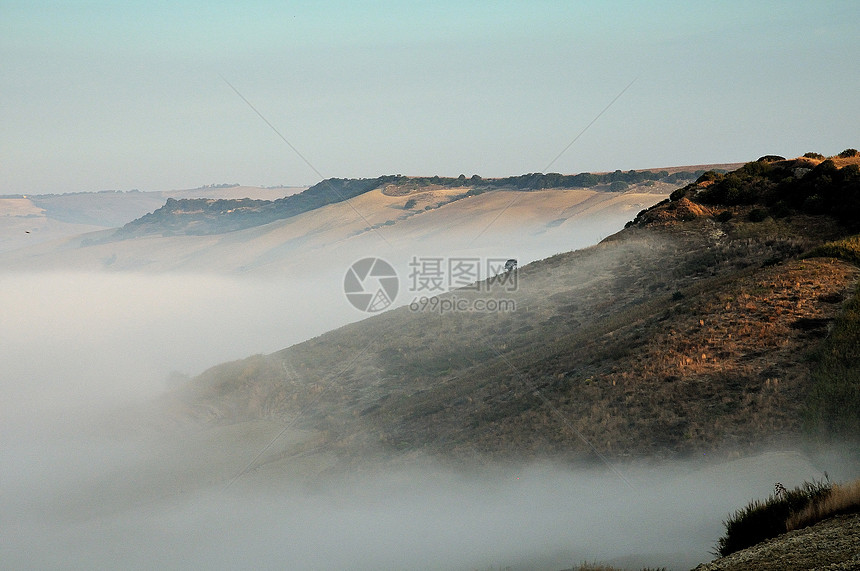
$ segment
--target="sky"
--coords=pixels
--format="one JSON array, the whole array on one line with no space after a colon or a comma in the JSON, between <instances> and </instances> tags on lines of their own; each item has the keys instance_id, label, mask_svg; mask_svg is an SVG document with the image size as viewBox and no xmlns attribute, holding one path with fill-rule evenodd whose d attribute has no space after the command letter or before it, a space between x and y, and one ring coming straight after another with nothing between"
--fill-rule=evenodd
<instances>
[{"instance_id":1,"label":"sky","mask_svg":"<svg viewBox=\"0 0 860 571\"><path fill-rule=\"evenodd\" d=\"M226 183L268 186L313 184L323 177L374 177L387 174L500 177L531 172L571 173L752 160L764 154L795 156L811 151L831 155L860 144L856 94L860 92L860 4L855 0L810 2L631 2L593 1L279 2L255 0L231 3L204 1L0 1L0 195L109 190L167 190Z\"/></svg>"}]
</instances>

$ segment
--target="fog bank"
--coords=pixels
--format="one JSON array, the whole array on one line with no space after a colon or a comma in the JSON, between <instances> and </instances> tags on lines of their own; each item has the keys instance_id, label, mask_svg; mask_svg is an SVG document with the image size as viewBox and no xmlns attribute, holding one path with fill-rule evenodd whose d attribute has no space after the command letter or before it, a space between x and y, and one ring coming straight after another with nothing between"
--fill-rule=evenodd
<instances>
[{"instance_id":1,"label":"fog bank","mask_svg":"<svg viewBox=\"0 0 860 571\"><path fill-rule=\"evenodd\" d=\"M227 489L223 481L185 490L170 484L170 479L151 477L152 448L138 439L100 439L68 435L58 441L38 443L19 438L16 447L4 446L1 515L4 566L12 568L53 568L473 569L510 566L516 569L561 569L587 560L634 566L658 565L681 570L712 558L709 552L722 531L721 520L754 497L766 497L777 480L789 486L822 476L821 469L797 452L775 452L724 464L711 464L705 459L653 467L618 466L630 486L606 469L587 470L547 465L485 466L462 474L424 464L421 468L385 472L372 470L310 482L278 481L275 472L248 474ZM178 458L174 466L158 465L163 476L184 471L184 462ZM243 467L243 450L235 450L236 472Z\"/></svg>"},{"instance_id":2,"label":"fog bank","mask_svg":"<svg viewBox=\"0 0 860 571\"><path fill-rule=\"evenodd\" d=\"M559 570L588 560L638 568L645 565L685 569L707 559L722 531L722 520L752 499L767 497L776 481L790 487L828 472L836 480L857 476L854 468L840 464L839 453L813 460L795 451L777 451L725 464L707 456L659 466L616 466L627 482L606 468L582 469L544 464L515 466L483 465L456 472L429 461L401 470L364 469L356 474L315 476L326 469L325 458L287 459L237 477L283 427L275 421L250 422L232 426L166 430L140 406L166 390L171 371L192 375L224 361L275 351L366 315L352 308L343 295L345 251L297 277L241 277L209 274L58 272L0 273L0 392L0 555L5 568L46 568L485 569L491 566ZM523 262L552 253L549 247L520 247L511 237L509 250ZM452 247L441 254L498 255L497 245L460 251ZM408 274L406 248L391 256L402 278ZM439 255L438 244L408 251L409 255ZM301 433L287 433L280 438L305 438Z\"/></svg>"},{"instance_id":3,"label":"fog bank","mask_svg":"<svg viewBox=\"0 0 860 571\"><path fill-rule=\"evenodd\" d=\"M4 398L0 403L0 416L6 419L72 407L138 401L164 391L166 378L173 371L194 375L215 364L259 353L275 351L343 324L355 315L344 301L339 278L324 276L314 279L268 280L209 275L66 273L0 274L0 360L3 364L0 385Z\"/></svg>"}]
</instances>

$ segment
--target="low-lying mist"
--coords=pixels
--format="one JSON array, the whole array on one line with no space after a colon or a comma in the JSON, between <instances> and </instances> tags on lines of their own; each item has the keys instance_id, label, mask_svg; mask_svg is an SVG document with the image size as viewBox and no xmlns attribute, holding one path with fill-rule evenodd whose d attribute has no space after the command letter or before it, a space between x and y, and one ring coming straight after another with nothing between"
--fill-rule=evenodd
<instances>
[{"instance_id":1,"label":"low-lying mist","mask_svg":"<svg viewBox=\"0 0 860 571\"><path fill-rule=\"evenodd\" d=\"M233 448L232 467L211 448L186 447L182 454L164 455L165 446L142 434L125 433L122 437L92 436L81 424L67 423L52 435L4 435L0 518L4 567L13 568L402 569L481 569L510 566L515 569L563 569L587 560L637 568L646 565L683 569L712 558L710 551L722 531L721 520L752 498L767 496L777 480L789 487L823 475L805 456L794 452L776 452L720 465L705 458L653 467L617 465L626 482L606 468L575 468L542 464L515 466L485 465L458 472L425 462L413 469L363 471L308 481L291 480L273 470L249 473L228 486L228 475L239 473L255 449ZM189 464L200 473L195 485L182 481ZM205 482L206 461L222 480Z\"/></svg>"},{"instance_id":2,"label":"low-lying mist","mask_svg":"<svg viewBox=\"0 0 860 571\"><path fill-rule=\"evenodd\" d=\"M339 276L290 281L194 275L33 273L0 276L4 295L0 304L0 356L3 364L0 412L0 523L3 566L10 568L115 568L482 569L504 566L525 569L562 569L586 560L684 569L709 558L724 518L751 498L768 495L777 480L788 486L821 476L824 468L838 478L836 466L815 466L799 453L775 453L721 466L707 458L657 467L618 466L627 483L605 467L586 469L541 464L517 466L481 465L459 472L426 461L409 468L314 477L313 467L293 470L289 462L269 465L236 478L282 427L271 421L214 429L166 429L134 407L162 393L171 370L194 374L220 361L276 350L357 317L343 301Z\"/></svg>"},{"instance_id":3,"label":"low-lying mist","mask_svg":"<svg viewBox=\"0 0 860 571\"><path fill-rule=\"evenodd\" d=\"M0 414L4 419L75 406L92 407L101 404L116 404L151 397L165 389L165 381L172 371L194 375L213 365L257 353L272 352L345 323L356 313L344 303L339 277L322 276L314 279L269 280L210 275L74 273L0 274L0 360L2 364Z\"/></svg>"},{"instance_id":4,"label":"low-lying mist","mask_svg":"<svg viewBox=\"0 0 860 571\"><path fill-rule=\"evenodd\" d=\"M472 466L459 472L427 460L398 470L365 468L352 474L328 473L324 461L290 459L242 473L272 438L303 438L303 434L280 434L282 426L271 420L224 427L166 427L143 405L168 390L172 371L192 376L215 364L256 354L272 352L366 316L348 305L343 293L343 253L296 277L243 277L207 274L158 274L55 272L0 273L0 470L0 559L6 568L486 569L491 566L527 569L561 569L589 560L633 567L647 565L684 569L708 559L727 515L751 499L768 495L777 481L789 487L829 472L835 480L856 475L830 462L813 461L798 452L777 452L725 464L707 457L658 466L616 466L626 481L604 466L586 469L546 464ZM585 244L518 245L513 235L483 243L480 250L401 250L365 253L389 258L400 273L411 255L509 255L525 262Z\"/></svg>"}]
</instances>

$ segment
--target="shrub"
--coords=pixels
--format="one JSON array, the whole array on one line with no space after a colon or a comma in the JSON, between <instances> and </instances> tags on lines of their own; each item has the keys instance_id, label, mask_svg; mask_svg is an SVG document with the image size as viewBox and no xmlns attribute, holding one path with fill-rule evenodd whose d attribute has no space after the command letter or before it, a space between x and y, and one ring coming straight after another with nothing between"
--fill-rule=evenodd
<instances>
[{"instance_id":1,"label":"shrub","mask_svg":"<svg viewBox=\"0 0 860 571\"><path fill-rule=\"evenodd\" d=\"M762 222L767 218L768 214L767 210L759 208L754 208L756 209L751 210L748 215L748 219L752 222Z\"/></svg>"},{"instance_id":2,"label":"shrub","mask_svg":"<svg viewBox=\"0 0 860 571\"><path fill-rule=\"evenodd\" d=\"M805 197L802 207L804 212L812 214L822 214L825 210L825 201L818 193Z\"/></svg>"},{"instance_id":3,"label":"shrub","mask_svg":"<svg viewBox=\"0 0 860 571\"><path fill-rule=\"evenodd\" d=\"M690 189L689 187L683 187L677 189L671 193L669 197L670 201L676 201L682 198L687 195Z\"/></svg>"},{"instance_id":4,"label":"shrub","mask_svg":"<svg viewBox=\"0 0 860 571\"><path fill-rule=\"evenodd\" d=\"M860 151L856 150L858 149L849 148L839 153L838 157L843 158L848 158L860 156Z\"/></svg>"},{"instance_id":5,"label":"shrub","mask_svg":"<svg viewBox=\"0 0 860 571\"><path fill-rule=\"evenodd\" d=\"M722 175L713 170L710 170L703 173L695 182L698 183L709 181L714 181L722 179Z\"/></svg>"},{"instance_id":6,"label":"shrub","mask_svg":"<svg viewBox=\"0 0 860 571\"><path fill-rule=\"evenodd\" d=\"M788 216L792 214L792 210L785 201L778 201L771 207L770 211L772 216L776 218L783 218Z\"/></svg>"},{"instance_id":7,"label":"shrub","mask_svg":"<svg viewBox=\"0 0 860 571\"><path fill-rule=\"evenodd\" d=\"M759 158L756 162L761 163L765 163L783 161L787 158L777 155L766 155Z\"/></svg>"},{"instance_id":8,"label":"shrub","mask_svg":"<svg viewBox=\"0 0 860 571\"><path fill-rule=\"evenodd\" d=\"M808 158L822 160L826 159L825 158L825 156L819 153L812 152L808 152L803 155L803 157Z\"/></svg>"},{"instance_id":9,"label":"shrub","mask_svg":"<svg viewBox=\"0 0 860 571\"><path fill-rule=\"evenodd\" d=\"M715 218L716 221L721 223L726 222L731 219L733 215L731 211L726 210L718 214Z\"/></svg>"},{"instance_id":10,"label":"shrub","mask_svg":"<svg viewBox=\"0 0 860 571\"><path fill-rule=\"evenodd\" d=\"M784 533L787 531L787 520L793 515L802 511L811 503L822 500L830 491L832 485L822 482L805 482L801 487L774 493L764 501L754 500L744 508L734 513L730 519L724 522L726 534L718 540L717 553L723 557Z\"/></svg>"},{"instance_id":11,"label":"shrub","mask_svg":"<svg viewBox=\"0 0 860 571\"><path fill-rule=\"evenodd\" d=\"M409 198L404 205L404 209L408 210L413 208L417 205L417 200L414 198Z\"/></svg>"},{"instance_id":12,"label":"shrub","mask_svg":"<svg viewBox=\"0 0 860 571\"><path fill-rule=\"evenodd\" d=\"M609 185L609 190L613 192L619 192L627 189L629 185L625 182L621 181L614 181Z\"/></svg>"}]
</instances>

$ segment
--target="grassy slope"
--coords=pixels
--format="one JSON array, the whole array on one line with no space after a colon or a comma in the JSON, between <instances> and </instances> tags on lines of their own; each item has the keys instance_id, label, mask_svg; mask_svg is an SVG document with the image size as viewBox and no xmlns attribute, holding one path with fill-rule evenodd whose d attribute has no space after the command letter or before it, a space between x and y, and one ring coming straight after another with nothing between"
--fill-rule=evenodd
<instances>
[{"instance_id":1,"label":"grassy slope","mask_svg":"<svg viewBox=\"0 0 860 571\"><path fill-rule=\"evenodd\" d=\"M717 223L712 215L724 208L679 200L653 208L632 227L593 248L555 256L520 269L518 291L483 294L517 301L517 311L510 313L415 314L404 308L349 326L285 350L217 367L201 375L177 398L182 409L220 423L260 417L281 418L319 432L321 445L340 454L343 461L370 457L374 451L466 457L563 455L676 455L723 448L745 450L770 440L794 438L801 434L806 399L812 390L810 350L817 347L853 290L859 272L852 264L833 258L800 259L802 254L845 235L847 229L830 217L794 211L788 216L751 223L746 217L755 204L730 204L733 219ZM300 450L283 450L285 457Z\"/></svg>"},{"instance_id":2,"label":"grassy slope","mask_svg":"<svg viewBox=\"0 0 860 571\"><path fill-rule=\"evenodd\" d=\"M813 384L806 413L807 427L824 437L837 439L849 437L860 433L860 417L857 413L860 408L860 291L856 291L835 323L831 334L814 355L816 363L812 375ZM810 255L843 259L860 266L860 235L855 235L823 246L814 250Z\"/></svg>"}]
</instances>

